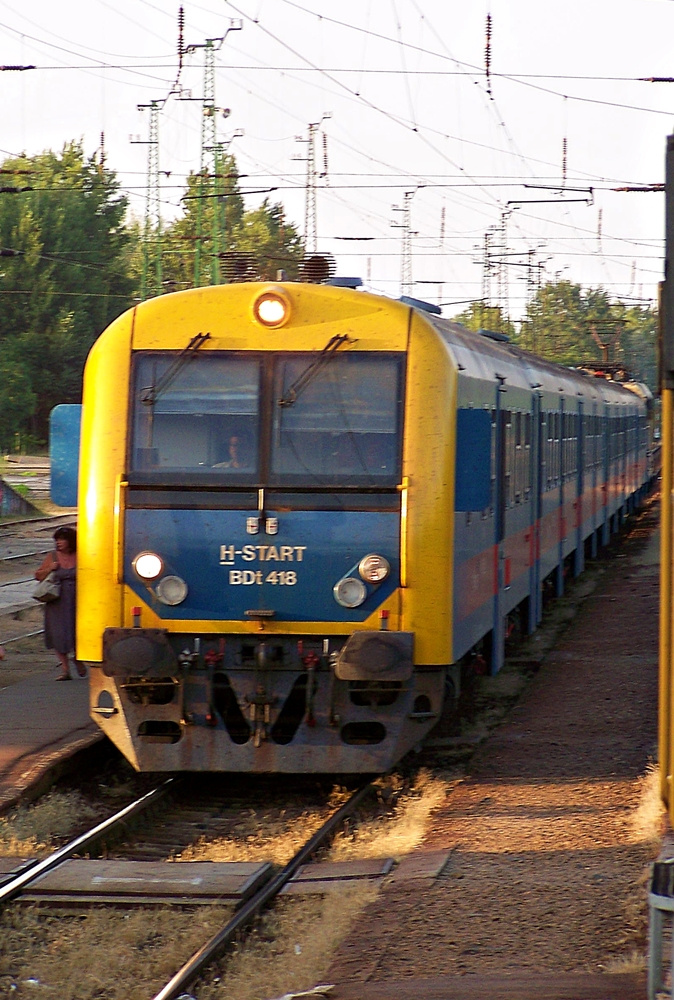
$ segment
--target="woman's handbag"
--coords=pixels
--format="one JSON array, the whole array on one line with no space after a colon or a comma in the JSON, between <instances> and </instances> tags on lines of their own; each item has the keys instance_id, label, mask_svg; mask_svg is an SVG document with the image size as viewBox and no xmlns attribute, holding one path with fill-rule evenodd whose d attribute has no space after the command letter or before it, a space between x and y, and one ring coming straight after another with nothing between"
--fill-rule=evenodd
<instances>
[{"instance_id":1,"label":"woman's handbag","mask_svg":"<svg viewBox=\"0 0 674 1000\"><path fill-rule=\"evenodd\" d=\"M36 585L32 595L35 600L45 603L48 603L56 600L60 597L61 589L61 584L56 576L54 571L51 571L45 578Z\"/></svg>"}]
</instances>

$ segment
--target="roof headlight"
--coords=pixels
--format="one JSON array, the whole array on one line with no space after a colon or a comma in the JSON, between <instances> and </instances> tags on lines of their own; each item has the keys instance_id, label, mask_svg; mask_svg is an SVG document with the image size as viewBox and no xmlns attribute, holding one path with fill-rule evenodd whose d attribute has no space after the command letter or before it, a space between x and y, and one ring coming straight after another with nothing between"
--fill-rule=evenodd
<instances>
[{"instance_id":1,"label":"roof headlight","mask_svg":"<svg viewBox=\"0 0 674 1000\"><path fill-rule=\"evenodd\" d=\"M374 553L370 553L361 560L358 567L359 575L366 581L372 583L381 583L387 578L390 572L390 564L383 556Z\"/></svg>"},{"instance_id":2,"label":"roof headlight","mask_svg":"<svg viewBox=\"0 0 674 1000\"><path fill-rule=\"evenodd\" d=\"M162 573L164 566L162 559L156 553L145 551L137 555L133 561L132 565L136 573L142 580L149 581L157 579Z\"/></svg>"},{"instance_id":3,"label":"roof headlight","mask_svg":"<svg viewBox=\"0 0 674 1000\"><path fill-rule=\"evenodd\" d=\"M188 587L185 581L177 575L168 575L161 579L155 588L155 593L159 600L166 605L173 606L180 604L186 598L188 591Z\"/></svg>"},{"instance_id":4,"label":"roof headlight","mask_svg":"<svg viewBox=\"0 0 674 1000\"><path fill-rule=\"evenodd\" d=\"M257 297L253 305L253 313L256 320L263 325L270 328L277 328L285 324L290 317L291 308L289 299L284 290L280 288L270 288Z\"/></svg>"},{"instance_id":5,"label":"roof headlight","mask_svg":"<svg viewBox=\"0 0 674 1000\"><path fill-rule=\"evenodd\" d=\"M354 577L343 577L333 588L333 594L337 603L346 608L354 608L360 606L365 600L367 596L367 589L362 581Z\"/></svg>"}]
</instances>

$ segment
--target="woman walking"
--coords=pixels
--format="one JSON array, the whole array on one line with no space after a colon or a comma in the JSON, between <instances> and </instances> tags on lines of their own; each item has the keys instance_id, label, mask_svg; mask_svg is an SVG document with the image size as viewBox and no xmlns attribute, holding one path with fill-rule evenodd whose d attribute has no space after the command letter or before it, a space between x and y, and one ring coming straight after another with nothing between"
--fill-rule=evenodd
<instances>
[{"instance_id":1,"label":"woman walking","mask_svg":"<svg viewBox=\"0 0 674 1000\"><path fill-rule=\"evenodd\" d=\"M70 527L60 527L54 532L55 550L47 555L34 577L41 582L52 571L61 584L60 596L55 600L45 604L45 644L48 649L54 649L58 656L61 668L61 672L56 680L67 680L71 679L68 655L76 652L75 623L76 593L76 530ZM84 664L74 658L75 665L79 676L85 676L86 672Z\"/></svg>"}]
</instances>

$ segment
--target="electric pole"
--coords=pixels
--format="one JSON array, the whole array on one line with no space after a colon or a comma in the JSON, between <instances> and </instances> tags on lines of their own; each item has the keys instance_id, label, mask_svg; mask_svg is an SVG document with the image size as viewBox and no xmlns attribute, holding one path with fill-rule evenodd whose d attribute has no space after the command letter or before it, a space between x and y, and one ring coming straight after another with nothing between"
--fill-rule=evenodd
<instances>
[{"instance_id":1,"label":"electric pole","mask_svg":"<svg viewBox=\"0 0 674 1000\"><path fill-rule=\"evenodd\" d=\"M209 192L214 197L211 218L211 284L220 284L220 236L222 231L220 169L220 147L217 141L216 119L219 112L226 118L230 113L229 108L218 108L215 103L215 54L222 46L230 31L242 29L242 21L232 19L223 36L206 39L204 43L186 46L185 53L190 55L199 49L204 49L204 91L202 103L200 170L199 175L199 192L197 200L195 251L194 266L194 287L200 287L202 278L201 257L203 237L203 201ZM208 182L212 178L212 190L208 192Z\"/></svg>"},{"instance_id":2,"label":"electric pole","mask_svg":"<svg viewBox=\"0 0 674 1000\"><path fill-rule=\"evenodd\" d=\"M160 295L162 291L161 217L160 212L158 124L159 111L164 102L155 100L146 105L138 105L138 110L149 110L148 164L145 214L143 240L143 258L140 296L142 301L146 300L149 291L155 295ZM154 265L154 284L150 280L150 268Z\"/></svg>"},{"instance_id":3,"label":"electric pole","mask_svg":"<svg viewBox=\"0 0 674 1000\"><path fill-rule=\"evenodd\" d=\"M411 231L411 201L416 191L407 191L403 197L403 207L393 206L393 212L402 212L402 223L393 222L392 227L403 229L401 261L401 291L403 295L410 295L413 287L412 268L412 236L417 234Z\"/></svg>"},{"instance_id":4,"label":"electric pole","mask_svg":"<svg viewBox=\"0 0 674 1000\"><path fill-rule=\"evenodd\" d=\"M309 124L307 139L296 135L296 141L307 143L306 164L307 162L306 183L304 242L304 249L306 257L317 253L317 209L316 182L318 176L327 177L327 138L323 133L324 170L318 175L316 164L316 137L323 121L331 117L330 113L324 113L319 122ZM301 161L306 158L295 154L292 158L297 161Z\"/></svg>"}]
</instances>

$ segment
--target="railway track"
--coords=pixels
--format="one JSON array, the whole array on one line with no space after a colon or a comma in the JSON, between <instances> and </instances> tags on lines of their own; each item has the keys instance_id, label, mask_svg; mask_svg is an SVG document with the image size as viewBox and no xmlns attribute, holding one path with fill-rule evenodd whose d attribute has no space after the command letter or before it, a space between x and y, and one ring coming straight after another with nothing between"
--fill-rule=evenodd
<instances>
[{"instance_id":1,"label":"railway track","mask_svg":"<svg viewBox=\"0 0 674 1000\"><path fill-rule=\"evenodd\" d=\"M0 615L13 619L19 613L33 607L32 596L35 569L53 546L52 533L58 526L77 522L75 516L71 513L46 516L27 520L0 523ZM27 631L20 631L10 624L3 625L1 632L3 645L31 637L39 633L33 628Z\"/></svg>"},{"instance_id":2,"label":"railway track","mask_svg":"<svg viewBox=\"0 0 674 1000\"><path fill-rule=\"evenodd\" d=\"M184 779L169 778L114 814L40 860L26 863L0 880L0 908L14 901L74 907L78 912L86 903L113 904L117 907L169 901L169 896L151 896L152 875L146 882L146 891L111 896L102 892L97 898L86 892L70 891L68 899L57 892L35 894L35 887L49 876L53 882L69 864L85 864L102 873L89 878L89 883L106 884L111 859L124 859L129 871L137 873L142 864L158 856L171 857L179 848L202 838L215 836L214 831L231 826L244 807L242 800L216 794L207 800L203 793L193 795ZM253 871L244 874L245 890L234 897L228 920L202 944L155 995L156 1000L175 1000L196 977L228 947L280 893L298 871L335 833L355 812L375 788L371 783L362 785L337 807L323 794L313 796L316 815L304 823L311 833L285 864L268 862L248 865ZM193 886L186 892L187 883L200 881L182 876L182 870L194 868L189 863L169 862L176 899L183 907L214 900L200 898L200 887ZM129 835L129 823L142 824L145 819L145 830ZM124 842L111 849L108 845L111 839L121 836ZM137 874L125 877L127 882L142 881ZM215 870L222 866L208 862L205 866ZM89 860L76 862L83 855L89 855ZM91 860L91 854L102 855L98 860ZM206 879L202 890L209 892ZM158 808L161 812L160 822L156 818ZM250 797L244 806L250 808ZM125 882L122 875L116 882Z\"/></svg>"}]
</instances>

